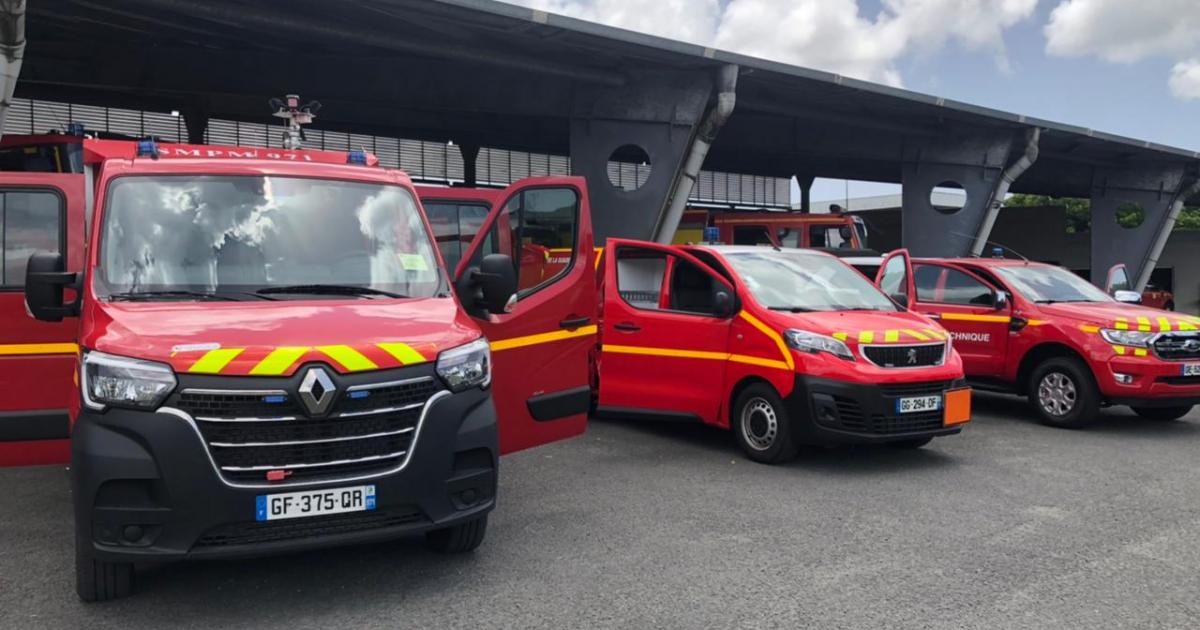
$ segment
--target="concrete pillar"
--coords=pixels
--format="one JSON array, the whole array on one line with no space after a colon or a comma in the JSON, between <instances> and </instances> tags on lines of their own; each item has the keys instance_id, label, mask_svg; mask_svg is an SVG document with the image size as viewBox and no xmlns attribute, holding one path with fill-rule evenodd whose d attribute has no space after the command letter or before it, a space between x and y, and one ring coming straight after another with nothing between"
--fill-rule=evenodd
<instances>
[{"instance_id":1,"label":"concrete pillar","mask_svg":"<svg viewBox=\"0 0 1200 630\"><path fill-rule=\"evenodd\" d=\"M714 87L712 74L702 72L656 72L634 71L625 85L617 86L586 85L577 87L570 126L570 152L572 172L587 178L596 242L601 243L608 237L651 239L659 219L666 207L699 124L708 106ZM612 184L608 176L608 161L613 152L626 145L633 145L643 150L649 158L651 172L644 184L635 190L625 190Z\"/></svg>"},{"instance_id":2,"label":"concrete pillar","mask_svg":"<svg viewBox=\"0 0 1200 630\"><path fill-rule=\"evenodd\" d=\"M1109 268L1118 263L1125 264L1130 278L1136 281L1143 276L1143 271L1157 255L1151 256L1157 240L1173 227L1174 220L1168 221L1173 204L1190 181L1185 181L1186 167L1182 164L1150 164L1116 168L1099 168L1093 180L1091 196L1091 282L1103 288ZM1120 214L1139 212L1143 215L1141 225L1127 228L1119 224Z\"/></svg>"}]
</instances>

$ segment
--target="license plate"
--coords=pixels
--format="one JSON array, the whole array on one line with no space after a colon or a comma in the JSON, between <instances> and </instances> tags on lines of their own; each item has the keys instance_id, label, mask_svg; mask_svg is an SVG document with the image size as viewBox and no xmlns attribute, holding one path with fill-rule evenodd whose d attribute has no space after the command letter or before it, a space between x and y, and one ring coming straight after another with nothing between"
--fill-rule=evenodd
<instances>
[{"instance_id":1,"label":"license plate","mask_svg":"<svg viewBox=\"0 0 1200 630\"><path fill-rule=\"evenodd\" d=\"M266 521L374 510L376 506L375 485L360 486L274 494L256 496L256 521Z\"/></svg>"},{"instance_id":2,"label":"license plate","mask_svg":"<svg viewBox=\"0 0 1200 630\"><path fill-rule=\"evenodd\" d=\"M896 409L898 414L903 414L930 411L935 411L941 409L942 395L935 395L933 396L923 396L899 398L896 402Z\"/></svg>"},{"instance_id":3,"label":"license plate","mask_svg":"<svg viewBox=\"0 0 1200 630\"><path fill-rule=\"evenodd\" d=\"M1192 363L1188 364L1184 364L1182 367L1182 376L1200 376L1200 363Z\"/></svg>"}]
</instances>

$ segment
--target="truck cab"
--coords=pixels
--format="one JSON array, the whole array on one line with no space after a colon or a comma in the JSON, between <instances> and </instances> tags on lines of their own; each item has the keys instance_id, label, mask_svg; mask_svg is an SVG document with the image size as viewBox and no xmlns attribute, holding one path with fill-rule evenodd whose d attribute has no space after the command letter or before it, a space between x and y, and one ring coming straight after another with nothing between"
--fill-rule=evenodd
<instances>
[{"instance_id":1,"label":"truck cab","mask_svg":"<svg viewBox=\"0 0 1200 630\"><path fill-rule=\"evenodd\" d=\"M719 232L718 242L736 245L766 245L791 248L866 249L867 245L867 226L860 216L841 213L816 214L776 211L727 211L723 212L691 208L685 212L673 241L676 245L704 241L704 227L715 227Z\"/></svg>"},{"instance_id":2,"label":"truck cab","mask_svg":"<svg viewBox=\"0 0 1200 630\"><path fill-rule=\"evenodd\" d=\"M443 552L469 551L482 543L497 491L497 456L579 434L586 426L596 310L590 219L583 180L571 177L531 179L496 193L499 203L478 221L484 237L474 238L453 269L447 268L413 185L404 173L377 167L367 153L175 145L79 139L80 173L3 173L0 188L22 225L51 226L49 238L24 237L22 251L5 249L5 261L28 261L0 295L5 338L0 339L0 377L9 384L2 400L5 428L18 438L63 438L68 430L76 537L77 591L86 602L129 595L136 563L263 554L424 534L430 547ZM552 225L573 243L567 264L551 277L522 280L518 243L529 224ZM20 439L0 451L13 464L60 456L63 440Z\"/></svg>"},{"instance_id":3,"label":"truck cab","mask_svg":"<svg viewBox=\"0 0 1200 630\"><path fill-rule=\"evenodd\" d=\"M940 322L953 336L968 377L978 386L1026 395L1039 419L1050 426L1078 428L1095 422L1103 405L1128 405L1140 417L1153 420L1172 420L1185 416L1200 399L1200 318L1121 302L1065 268L1048 264L999 258L967 258L959 259L916 259L910 270L899 265L879 270L878 281L883 291L900 295L914 310Z\"/></svg>"},{"instance_id":4,"label":"truck cab","mask_svg":"<svg viewBox=\"0 0 1200 630\"><path fill-rule=\"evenodd\" d=\"M604 415L694 421L729 429L749 459L766 463L787 462L803 444L885 443L900 447L919 448L935 437L959 433L970 417L970 393L964 384L962 364L947 333L931 319L901 308L850 267L825 252L750 246L672 246L609 238L603 258L603 306L597 411Z\"/></svg>"}]
</instances>

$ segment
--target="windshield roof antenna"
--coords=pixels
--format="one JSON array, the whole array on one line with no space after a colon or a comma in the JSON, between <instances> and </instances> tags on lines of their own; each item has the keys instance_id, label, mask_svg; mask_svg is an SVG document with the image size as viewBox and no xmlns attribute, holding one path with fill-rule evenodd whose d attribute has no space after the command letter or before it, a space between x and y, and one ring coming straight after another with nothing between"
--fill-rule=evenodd
<instances>
[{"instance_id":1,"label":"windshield roof antenna","mask_svg":"<svg viewBox=\"0 0 1200 630\"><path fill-rule=\"evenodd\" d=\"M274 117L282 118L287 121L283 136L283 148L293 150L302 148L302 142L306 140L302 125L311 124L322 106L320 102L314 100L301 105L299 96L295 94L288 94L283 99L272 98L268 101Z\"/></svg>"}]
</instances>

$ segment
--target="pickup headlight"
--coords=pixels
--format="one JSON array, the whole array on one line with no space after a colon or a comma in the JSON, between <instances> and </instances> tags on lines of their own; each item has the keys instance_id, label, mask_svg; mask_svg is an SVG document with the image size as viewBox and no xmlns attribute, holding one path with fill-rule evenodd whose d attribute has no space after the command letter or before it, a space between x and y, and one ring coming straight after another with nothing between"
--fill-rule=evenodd
<instances>
[{"instance_id":1,"label":"pickup headlight","mask_svg":"<svg viewBox=\"0 0 1200 630\"><path fill-rule=\"evenodd\" d=\"M89 351L84 354L81 372L81 388L83 400L87 407L98 410L110 406L146 409L158 408L177 384L172 369L166 364L112 355L96 351Z\"/></svg>"},{"instance_id":2,"label":"pickup headlight","mask_svg":"<svg viewBox=\"0 0 1200 630\"><path fill-rule=\"evenodd\" d=\"M835 338L797 329L787 329L785 335L788 345L793 348L800 351L814 354L825 352L847 360L854 361L854 357L849 348L845 343Z\"/></svg>"},{"instance_id":3,"label":"pickup headlight","mask_svg":"<svg viewBox=\"0 0 1200 630\"><path fill-rule=\"evenodd\" d=\"M1101 329L1100 334L1110 344L1137 347L1148 347L1150 343L1157 333L1144 331L1124 330L1106 329Z\"/></svg>"},{"instance_id":4,"label":"pickup headlight","mask_svg":"<svg viewBox=\"0 0 1200 630\"><path fill-rule=\"evenodd\" d=\"M453 392L460 392L473 387L486 387L490 384L491 370L490 346L486 338L481 338L467 344L443 352L437 357L436 372Z\"/></svg>"}]
</instances>

